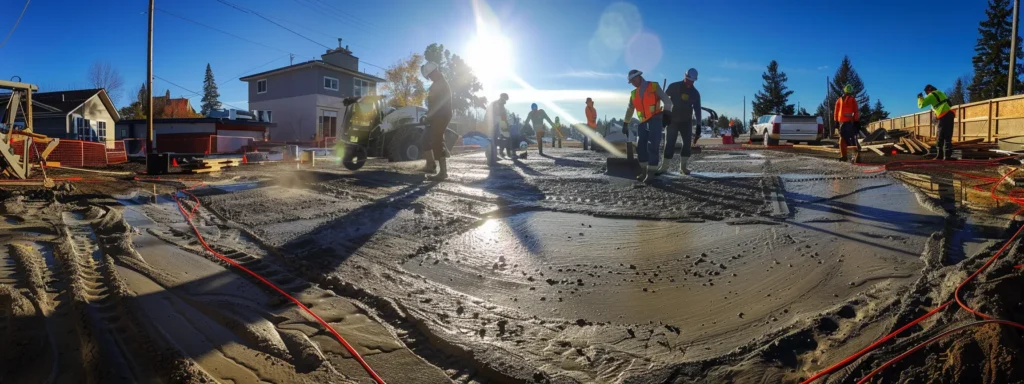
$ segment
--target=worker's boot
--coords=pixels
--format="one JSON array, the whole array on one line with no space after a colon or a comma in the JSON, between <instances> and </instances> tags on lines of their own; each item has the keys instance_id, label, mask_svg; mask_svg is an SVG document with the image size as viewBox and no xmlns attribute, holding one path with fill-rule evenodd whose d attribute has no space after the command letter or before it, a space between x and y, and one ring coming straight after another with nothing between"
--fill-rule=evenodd
<instances>
[{"instance_id":1,"label":"worker's boot","mask_svg":"<svg viewBox=\"0 0 1024 384\"><path fill-rule=\"evenodd\" d=\"M663 159L662 161L655 172L655 175L661 175L665 173L666 171L668 159Z\"/></svg>"},{"instance_id":2,"label":"worker's boot","mask_svg":"<svg viewBox=\"0 0 1024 384\"><path fill-rule=\"evenodd\" d=\"M543 155L543 140L538 140L538 153L541 155Z\"/></svg>"},{"instance_id":3,"label":"worker's boot","mask_svg":"<svg viewBox=\"0 0 1024 384\"><path fill-rule=\"evenodd\" d=\"M425 177L429 181L441 181L446 180L448 176L447 171L447 160L443 157L437 161L440 165L440 172L434 175L429 175Z\"/></svg>"},{"instance_id":4,"label":"worker's boot","mask_svg":"<svg viewBox=\"0 0 1024 384\"><path fill-rule=\"evenodd\" d=\"M685 157L681 157L680 164L680 174L683 175L688 175L691 173L690 172L688 168L688 163L690 159L691 158L683 156Z\"/></svg>"},{"instance_id":5,"label":"worker's boot","mask_svg":"<svg viewBox=\"0 0 1024 384\"><path fill-rule=\"evenodd\" d=\"M648 170L648 164L644 163L642 163L638 166L640 166L640 170L637 176L636 177L637 181L643 181L647 178Z\"/></svg>"},{"instance_id":6,"label":"worker's boot","mask_svg":"<svg viewBox=\"0 0 1024 384\"><path fill-rule=\"evenodd\" d=\"M657 169L652 166L648 166L648 173L647 171L643 180L640 180L645 184L649 185L653 183L656 177L655 170Z\"/></svg>"},{"instance_id":7,"label":"worker's boot","mask_svg":"<svg viewBox=\"0 0 1024 384\"><path fill-rule=\"evenodd\" d=\"M419 169L420 172L432 174L437 172L437 168L434 157L433 152L429 150L424 152L424 157L426 162L423 168Z\"/></svg>"}]
</instances>

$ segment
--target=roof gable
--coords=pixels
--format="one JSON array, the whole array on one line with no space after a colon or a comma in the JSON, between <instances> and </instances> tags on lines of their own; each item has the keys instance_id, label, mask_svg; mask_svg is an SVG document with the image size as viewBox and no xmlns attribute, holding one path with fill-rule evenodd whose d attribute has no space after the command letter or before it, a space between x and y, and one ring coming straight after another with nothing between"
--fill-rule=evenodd
<instances>
[{"instance_id":1,"label":"roof gable","mask_svg":"<svg viewBox=\"0 0 1024 384\"><path fill-rule=\"evenodd\" d=\"M39 107L44 108L44 111L33 111L34 116L42 118L50 117L46 115L65 115L73 111L81 106L94 97L98 96L112 118L116 121L120 119L118 112L104 89L90 89L48 92L37 92L31 94L33 107ZM0 96L0 102L6 102L11 97L8 95Z\"/></svg>"},{"instance_id":2,"label":"roof gable","mask_svg":"<svg viewBox=\"0 0 1024 384\"><path fill-rule=\"evenodd\" d=\"M263 72L243 77L238 80L246 82L260 80L267 76L271 76L286 72L306 69L307 68L320 67L354 77L379 83L387 81L378 77L361 72L355 71L327 63L320 60L312 60L306 62L300 63Z\"/></svg>"}]
</instances>

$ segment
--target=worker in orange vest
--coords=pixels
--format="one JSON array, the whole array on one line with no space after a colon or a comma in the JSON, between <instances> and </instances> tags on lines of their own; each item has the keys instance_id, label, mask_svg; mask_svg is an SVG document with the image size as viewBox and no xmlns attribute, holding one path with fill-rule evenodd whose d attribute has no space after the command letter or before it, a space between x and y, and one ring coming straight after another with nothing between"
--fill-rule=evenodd
<instances>
[{"instance_id":1,"label":"worker in orange vest","mask_svg":"<svg viewBox=\"0 0 1024 384\"><path fill-rule=\"evenodd\" d=\"M851 142L856 146L857 152L854 158L854 162L859 162L860 158L860 144L857 138L859 127L860 114L852 85L848 84L843 88L844 95L838 99L835 106L834 119L839 124L840 138L840 147L841 161L849 161L848 154L848 147Z\"/></svg>"},{"instance_id":2,"label":"worker in orange vest","mask_svg":"<svg viewBox=\"0 0 1024 384\"><path fill-rule=\"evenodd\" d=\"M587 125L590 129L590 132L584 133L583 138L583 149L587 151L591 142L590 137L588 133L596 133L597 125L597 113L594 107L594 102L589 96L586 100L586 107L585 112L587 120Z\"/></svg>"},{"instance_id":3,"label":"worker in orange vest","mask_svg":"<svg viewBox=\"0 0 1024 384\"><path fill-rule=\"evenodd\" d=\"M671 112L673 104L671 100L656 82L649 82L644 79L641 71L634 69L629 72L627 76L629 83L635 87L631 94L623 124L623 134L628 135L628 127L634 111L640 121L637 132L637 156L642 171L636 178L647 185L654 181L654 172L658 167L661 156L661 144L663 129L663 122L664 112Z\"/></svg>"}]
</instances>

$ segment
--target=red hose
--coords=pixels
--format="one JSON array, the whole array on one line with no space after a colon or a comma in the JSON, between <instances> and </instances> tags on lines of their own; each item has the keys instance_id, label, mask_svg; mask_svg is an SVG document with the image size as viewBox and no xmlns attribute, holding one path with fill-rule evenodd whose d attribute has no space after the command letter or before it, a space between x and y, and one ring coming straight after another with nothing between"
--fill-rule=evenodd
<instances>
[{"instance_id":1,"label":"red hose","mask_svg":"<svg viewBox=\"0 0 1024 384\"><path fill-rule=\"evenodd\" d=\"M998 323L1024 329L1024 325L1010 321L993 319L992 317L974 310L960 300L959 290L980 274L999 258L1024 230L1022 225L985 264L959 284L954 292L954 300L950 300L922 316L907 324L839 362L819 372L808 379L801 382L801 384L808 384L849 364L899 334L922 321L934 315L955 301L960 307L969 312L984 319L980 322L969 324L968 326L987 323ZM877 368L859 382L863 383L882 370L932 342L956 331L968 327L964 326L947 331L903 354ZM1013 196L1002 198L996 195L995 191L1004 180L1017 171L1016 169L997 179L970 175L971 178L994 182L990 192L993 199L998 200L1009 200L1024 207L1024 200ZM995 160L970 165L992 165L999 161ZM1015 213L1014 217L1024 212L1023 208ZM914 167L915 165L900 166L896 168L905 168ZM935 162L926 160L927 161L915 161L915 163ZM953 171L949 171L958 174L964 173Z\"/></svg>"},{"instance_id":2,"label":"red hose","mask_svg":"<svg viewBox=\"0 0 1024 384\"><path fill-rule=\"evenodd\" d=\"M231 259L215 251L210 247L193 222L192 219L200 205L199 199L195 196L183 189L182 192L190 196L195 201L195 205L190 212L187 212L181 202L176 195L172 195L180 211L204 248L219 259L245 272L276 291L295 304L312 317L339 341L344 347L359 363L363 368L373 379L377 384L385 384L384 380L369 366L358 352L330 325L313 311L298 300L268 280ZM188 189L195 188L194 186Z\"/></svg>"},{"instance_id":3,"label":"red hose","mask_svg":"<svg viewBox=\"0 0 1024 384\"><path fill-rule=\"evenodd\" d=\"M874 376L886 368L900 361L906 357L943 338L951 334L974 326L988 324L998 324L1016 327L1024 330L1024 325L1013 322L1002 320L983 320L967 324L954 328L948 330L920 344L890 360L869 373L858 381L857 384L862 384L866 383Z\"/></svg>"}]
</instances>

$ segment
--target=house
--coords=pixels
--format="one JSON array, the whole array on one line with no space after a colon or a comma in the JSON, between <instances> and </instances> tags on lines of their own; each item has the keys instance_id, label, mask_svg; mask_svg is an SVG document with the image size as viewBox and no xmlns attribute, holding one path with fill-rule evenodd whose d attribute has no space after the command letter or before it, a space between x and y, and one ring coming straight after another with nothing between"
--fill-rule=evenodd
<instances>
[{"instance_id":1,"label":"house","mask_svg":"<svg viewBox=\"0 0 1024 384\"><path fill-rule=\"evenodd\" d=\"M191 118L200 116L191 105L189 99L185 98L171 98L169 92L164 96L153 96L153 102L154 108L163 108L159 111L155 111L154 117L158 116L162 118Z\"/></svg>"},{"instance_id":2,"label":"house","mask_svg":"<svg viewBox=\"0 0 1024 384\"><path fill-rule=\"evenodd\" d=\"M202 117L198 118L156 118L153 123L154 151L158 153L178 153L199 154L232 153L240 152L244 146L250 146L256 141L265 141L275 124L245 119L234 119ZM118 139L125 139L127 153L134 155L140 153L144 145L147 134L147 123L145 119L123 120L117 123Z\"/></svg>"},{"instance_id":3,"label":"house","mask_svg":"<svg viewBox=\"0 0 1024 384\"><path fill-rule=\"evenodd\" d=\"M104 89L87 89L51 92L40 92L31 94L33 110L33 126L34 132L56 138L97 142L103 142L109 149L114 146L115 137L114 126L120 119L118 112ZM8 103L10 95L0 95L0 104Z\"/></svg>"},{"instance_id":4,"label":"house","mask_svg":"<svg viewBox=\"0 0 1024 384\"><path fill-rule=\"evenodd\" d=\"M249 83L249 109L254 110L258 120L276 122L276 127L269 138L274 141L294 142L329 141L339 133L344 112L343 97L377 95L377 84L386 80L358 71L359 60L348 48L329 49L319 60L312 60L244 77L239 80Z\"/></svg>"}]
</instances>

